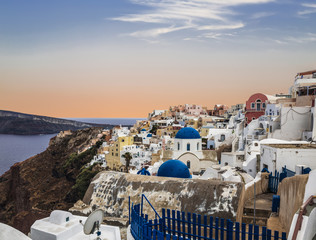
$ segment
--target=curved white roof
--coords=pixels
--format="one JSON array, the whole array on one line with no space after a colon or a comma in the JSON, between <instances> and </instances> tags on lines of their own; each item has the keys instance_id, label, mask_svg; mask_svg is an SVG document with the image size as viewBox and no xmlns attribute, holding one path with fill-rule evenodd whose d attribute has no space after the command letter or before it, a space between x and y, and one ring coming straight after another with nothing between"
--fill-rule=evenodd
<instances>
[{"instance_id":1,"label":"curved white roof","mask_svg":"<svg viewBox=\"0 0 316 240\"><path fill-rule=\"evenodd\" d=\"M8 225L1 223L0 224L0 239L3 240L13 240L11 239L18 240L31 240L31 238L30 238L23 233L16 229Z\"/></svg>"}]
</instances>

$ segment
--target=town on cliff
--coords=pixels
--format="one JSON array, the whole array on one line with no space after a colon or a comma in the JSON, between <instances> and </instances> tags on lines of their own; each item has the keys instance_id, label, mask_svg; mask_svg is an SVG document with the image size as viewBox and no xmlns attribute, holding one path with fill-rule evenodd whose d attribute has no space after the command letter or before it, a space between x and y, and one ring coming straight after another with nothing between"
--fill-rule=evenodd
<instances>
[{"instance_id":1,"label":"town on cliff","mask_svg":"<svg viewBox=\"0 0 316 240\"><path fill-rule=\"evenodd\" d=\"M187 104L172 106L163 110L153 110L146 120L140 120L132 127L116 126L111 129L98 130L90 140L76 148L74 153L63 164L63 171L56 170L52 177L59 178L75 173L68 168L78 168L74 182L86 173L94 173L83 179L89 183L82 185L77 181L79 191L67 196L75 202L67 211L57 210L51 212L49 217L34 219L29 236L16 234L17 239L82 239L89 237L95 239L225 239L263 239L292 239L311 240L316 238L316 115L315 108L316 86L316 70L296 74L288 94L268 95L264 93L253 93L245 103L239 103L230 107L217 103L212 109L194 104ZM84 234L90 219L95 225L94 216L102 209L102 221L108 225L102 224ZM72 135L74 131L62 131L52 140L54 144ZM2 236L15 233L9 226L1 224ZM80 160L88 151L90 156L83 166L76 166L76 162Z\"/></svg>"}]
</instances>

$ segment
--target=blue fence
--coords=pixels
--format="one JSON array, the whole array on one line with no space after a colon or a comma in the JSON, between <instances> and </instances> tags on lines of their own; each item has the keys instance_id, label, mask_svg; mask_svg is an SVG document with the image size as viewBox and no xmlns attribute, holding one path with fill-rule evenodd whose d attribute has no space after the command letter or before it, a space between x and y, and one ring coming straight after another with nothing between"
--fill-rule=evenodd
<instances>
[{"instance_id":1,"label":"blue fence","mask_svg":"<svg viewBox=\"0 0 316 240\"><path fill-rule=\"evenodd\" d=\"M268 189L273 193L277 193L278 190L278 186L280 181L280 173L275 170L274 176L273 177L272 172L269 174L269 178Z\"/></svg>"},{"instance_id":2,"label":"blue fence","mask_svg":"<svg viewBox=\"0 0 316 240\"><path fill-rule=\"evenodd\" d=\"M283 168L282 166L282 171L280 174L279 172L275 170L274 175L273 177L272 171L269 176L269 183L268 187L271 192L273 193L277 193L279 184L284 178L289 177L295 176L295 172L292 171L286 168L286 166L284 166Z\"/></svg>"},{"instance_id":3,"label":"blue fence","mask_svg":"<svg viewBox=\"0 0 316 240\"><path fill-rule=\"evenodd\" d=\"M295 176L296 173L295 172L290 170L286 168L286 166L282 167L282 172L286 173L286 177L290 177Z\"/></svg>"},{"instance_id":4,"label":"blue fence","mask_svg":"<svg viewBox=\"0 0 316 240\"><path fill-rule=\"evenodd\" d=\"M147 215L142 214L140 210L141 208L140 204L132 205L131 214L131 232L135 240L188 240L186 239L200 240L276 240L281 239L286 240L286 233L279 234L276 230L272 235L272 231L266 228L251 224L247 225L243 223L241 224L237 222L233 223L231 220L227 220L220 218L216 218L198 215L194 213L193 214L167 209L168 210L162 209L162 216L153 220L149 220Z\"/></svg>"}]
</instances>

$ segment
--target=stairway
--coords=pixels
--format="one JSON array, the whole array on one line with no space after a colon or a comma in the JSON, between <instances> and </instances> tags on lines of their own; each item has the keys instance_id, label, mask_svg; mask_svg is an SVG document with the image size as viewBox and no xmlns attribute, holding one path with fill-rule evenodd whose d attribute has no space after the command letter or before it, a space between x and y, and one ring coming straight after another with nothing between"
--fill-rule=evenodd
<instances>
[{"instance_id":1,"label":"stairway","mask_svg":"<svg viewBox=\"0 0 316 240\"><path fill-rule=\"evenodd\" d=\"M266 194L261 194L256 196L256 209L255 214L256 212L255 220L255 224L261 226L267 226L267 221L272 211L272 201L273 193L264 193ZM254 199L251 199L246 202L244 207L243 214L242 222L248 224L254 224Z\"/></svg>"}]
</instances>

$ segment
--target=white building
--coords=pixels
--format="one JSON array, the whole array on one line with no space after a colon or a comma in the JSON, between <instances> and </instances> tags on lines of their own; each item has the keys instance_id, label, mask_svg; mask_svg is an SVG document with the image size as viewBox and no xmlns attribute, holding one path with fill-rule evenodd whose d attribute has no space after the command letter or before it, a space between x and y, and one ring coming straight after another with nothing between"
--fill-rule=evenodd
<instances>
[{"instance_id":1,"label":"white building","mask_svg":"<svg viewBox=\"0 0 316 240\"><path fill-rule=\"evenodd\" d=\"M202 170L213 165L214 162L206 159L202 150L202 141L200 135L196 129L188 127L185 127L178 131L174 139L172 155L169 159L177 159L181 161L188 166L189 169L194 173L198 173Z\"/></svg>"},{"instance_id":2,"label":"white building","mask_svg":"<svg viewBox=\"0 0 316 240\"><path fill-rule=\"evenodd\" d=\"M206 115L206 111L201 107L203 106L192 104L185 104L185 110L186 114L197 116L202 115Z\"/></svg>"},{"instance_id":3,"label":"white building","mask_svg":"<svg viewBox=\"0 0 316 240\"><path fill-rule=\"evenodd\" d=\"M229 138L232 134L233 130L231 129L226 129L210 128L207 137L208 141L207 142L207 148L210 149L216 149Z\"/></svg>"},{"instance_id":4,"label":"white building","mask_svg":"<svg viewBox=\"0 0 316 240\"><path fill-rule=\"evenodd\" d=\"M106 166L105 152L104 154L99 154L95 155L91 161L89 161L91 162L86 165L91 166L96 163L97 163L101 165L101 167L106 168L107 164Z\"/></svg>"},{"instance_id":5,"label":"white building","mask_svg":"<svg viewBox=\"0 0 316 240\"><path fill-rule=\"evenodd\" d=\"M222 181L242 182L246 184L254 180L254 178L253 177L237 168L229 166L220 167L219 165L215 165L213 166L206 169L206 170L200 178L205 180L212 179L218 179Z\"/></svg>"},{"instance_id":6,"label":"white building","mask_svg":"<svg viewBox=\"0 0 316 240\"><path fill-rule=\"evenodd\" d=\"M87 219L87 217L77 216L65 211L56 210L51 213L49 217L45 218L35 221L31 228L31 236L32 240L83 240L96 239L97 235L96 233L89 235L85 235L83 231L83 225ZM103 240L121 240L119 227L109 226L101 224L99 229L101 232L100 238Z\"/></svg>"},{"instance_id":7,"label":"white building","mask_svg":"<svg viewBox=\"0 0 316 240\"><path fill-rule=\"evenodd\" d=\"M142 139L142 143L145 144L149 145L150 143L151 137L152 139L152 134L147 131L146 129L142 129L138 135L138 137L141 137Z\"/></svg>"},{"instance_id":8,"label":"white building","mask_svg":"<svg viewBox=\"0 0 316 240\"><path fill-rule=\"evenodd\" d=\"M139 169L141 168L142 164L147 163L151 161L152 151L148 150L142 145L126 145L128 146L124 146L120 153L121 153L121 155L120 160L123 165L127 164L125 163L125 159L126 158L122 157L126 152L130 152L132 156L132 158L130 162L130 166L133 166Z\"/></svg>"},{"instance_id":9,"label":"white building","mask_svg":"<svg viewBox=\"0 0 316 240\"><path fill-rule=\"evenodd\" d=\"M162 115L165 111L166 110L153 110L153 112L148 114L148 119L150 119L150 118Z\"/></svg>"},{"instance_id":10,"label":"white building","mask_svg":"<svg viewBox=\"0 0 316 240\"><path fill-rule=\"evenodd\" d=\"M304 132L312 132L312 124L314 120L312 114L311 107L282 107L281 112L280 129L276 129L271 135L271 138L274 138L283 140L294 141L301 140Z\"/></svg>"},{"instance_id":11,"label":"white building","mask_svg":"<svg viewBox=\"0 0 316 240\"><path fill-rule=\"evenodd\" d=\"M316 233L316 227L315 229L316 223L316 200L314 197L310 204L308 204L309 211L305 211L302 216L302 219L301 226L298 232L296 240L310 240L315 239ZM309 173L309 176L308 181L305 187L305 192L303 202L304 203L312 196L316 196L316 184L315 186L316 178L316 170L314 170ZM288 239L293 239L294 232L297 224L298 224L299 220L299 212L297 212L293 217L292 222L288 236Z\"/></svg>"},{"instance_id":12,"label":"white building","mask_svg":"<svg viewBox=\"0 0 316 240\"><path fill-rule=\"evenodd\" d=\"M120 137L128 136L130 133L130 131L128 127L123 127L119 126L121 127L114 127L112 130L112 140L115 141Z\"/></svg>"},{"instance_id":13,"label":"white building","mask_svg":"<svg viewBox=\"0 0 316 240\"><path fill-rule=\"evenodd\" d=\"M260 151L261 157L260 169L266 168L272 172L276 170L280 172L282 171L282 167L285 167L291 171L296 172L297 168L302 167L306 168L308 167L312 169L316 169L316 144L310 144L306 142L289 142L285 141L274 143L269 143L267 138L266 142L261 143L261 153Z\"/></svg>"}]
</instances>

